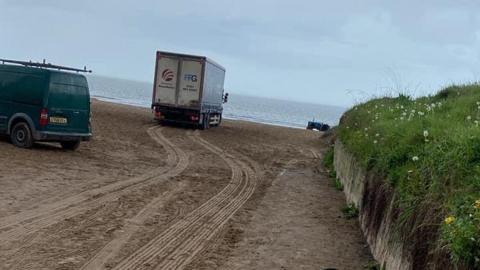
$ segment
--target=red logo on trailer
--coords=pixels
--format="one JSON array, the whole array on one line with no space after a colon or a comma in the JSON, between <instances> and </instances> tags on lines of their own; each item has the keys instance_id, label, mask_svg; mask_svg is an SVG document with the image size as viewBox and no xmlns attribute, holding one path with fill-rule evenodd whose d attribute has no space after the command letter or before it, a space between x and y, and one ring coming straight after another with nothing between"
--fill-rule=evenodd
<instances>
[{"instance_id":1,"label":"red logo on trailer","mask_svg":"<svg viewBox=\"0 0 480 270\"><path fill-rule=\"evenodd\" d=\"M163 80L168 82L172 81L175 76L174 72L173 71L169 69L165 69L162 73L162 78Z\"/></svg>"}]
</instances>

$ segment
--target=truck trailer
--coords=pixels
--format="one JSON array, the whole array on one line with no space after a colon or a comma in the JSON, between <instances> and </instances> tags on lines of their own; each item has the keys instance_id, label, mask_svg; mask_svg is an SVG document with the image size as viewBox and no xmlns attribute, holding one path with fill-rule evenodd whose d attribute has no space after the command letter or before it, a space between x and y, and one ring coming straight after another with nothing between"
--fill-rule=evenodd
<instances>
[{"instance_id":1,"label":"truck trailer","mask_svg":"<svg viewBox=\"0 0 480 270\"><path fill-rule=\"evenodd\" d=\"M222 120L223 104L229 95L224 93L225 68L206 57L158 51L156 55L156 61L154 83L152 101L152 109L154 113L154 118L161 123L173 123L188 124L201 129L207 129L212 126L219 126Z\"/></svg>"}]
</instances>

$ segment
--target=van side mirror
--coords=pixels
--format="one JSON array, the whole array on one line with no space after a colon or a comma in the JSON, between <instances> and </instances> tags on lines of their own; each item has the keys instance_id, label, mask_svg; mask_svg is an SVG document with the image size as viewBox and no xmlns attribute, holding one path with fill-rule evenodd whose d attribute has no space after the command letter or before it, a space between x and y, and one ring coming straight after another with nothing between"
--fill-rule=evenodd
<instances>
[{"instance_id":1,"label":"van side mirror","mask_svg":"<svg viewBox=\"0 0 480 270\"><path fill-rule=\"evenodd\" d=\"M229 93L225 93L223 96L223 103L227 103L228 101Z\"/></svg>"}]
</instances>

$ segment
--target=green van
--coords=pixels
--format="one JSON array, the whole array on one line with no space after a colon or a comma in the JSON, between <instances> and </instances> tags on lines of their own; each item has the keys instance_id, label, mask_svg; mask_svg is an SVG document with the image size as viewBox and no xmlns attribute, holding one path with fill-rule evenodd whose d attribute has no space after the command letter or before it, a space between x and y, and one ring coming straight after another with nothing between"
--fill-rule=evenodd
<instances>
[{"instance_id":1,"label":"green van","mask_svg":"<svg viewBox=\"0 0 480 270\"><path fill-rule=\"evenodd\" d=\"M59 142L64 149L75 150L79 147L81 141L89 140L91 136L90 113L90 98L88 84L85 76L77 74L42 68L5 64L0 63L0 134L8 135L14 145L24 148L31 148L36 141L49 142Z\"/></svg>"}]
</instances>

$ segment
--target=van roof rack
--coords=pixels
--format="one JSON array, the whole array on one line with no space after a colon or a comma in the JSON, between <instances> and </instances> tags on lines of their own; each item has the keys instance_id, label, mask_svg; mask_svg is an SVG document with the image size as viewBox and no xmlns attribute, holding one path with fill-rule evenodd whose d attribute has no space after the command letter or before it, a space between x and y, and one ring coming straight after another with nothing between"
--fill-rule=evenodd
<instances>
[{"instance_id":1,"label":"van roof rack","mask_svg":"<svg viewBox=\"0 0 480 270\"><path fill-rule=\"evenodd\" d=\"M46 63L46 61L44 58L43 63L28 61L30 62L13 60L4 59L0 59L0 61L3 64L7 63L14 64L22 65L28 67L32 67L43 68L59 70L64 70L76 72L78 73L79 72L92 73L92 70L87 70L86 66L82 69L73 68L64 66L54 65L50 63Z\"/></svg>"}]
</instances>

